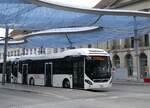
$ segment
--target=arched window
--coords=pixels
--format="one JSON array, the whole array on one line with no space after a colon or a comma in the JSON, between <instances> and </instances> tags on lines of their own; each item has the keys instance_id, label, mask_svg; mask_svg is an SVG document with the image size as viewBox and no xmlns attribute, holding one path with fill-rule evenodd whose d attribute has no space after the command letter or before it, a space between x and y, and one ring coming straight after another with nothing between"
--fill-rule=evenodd
<instances>
[{"instance_id":1,"label":"arched window","mask_svg":"<svg viewBox=\"0 0 150 108\"><path fill-rule=\"evenodd\" d=\"M139 57L140 63L140 71L141 77L146 77L148 73L148 68L147 59L147 55L145 53L141 53Z\"/></svg>"},{"instance_id":2,"label":"arched window","mask_svg":"<svg viewBox=\"0 0 150 108\"><path fill-rule=\"evenodd\" d=\"M128 73L128 76L133 76L133 58L131 54L127 54L125 57L126 65Z\"/></svg>"},{"instance_id":3,"label":"arched window","mask_svg":"<svg viewBox=\"0 0 150 108\"><path fill-rule=\"evenodd\" d=\"M114 55L113 58L113 64L116 68L120 68L120 59L118 55Z\"/></svg>"}]
</instances>

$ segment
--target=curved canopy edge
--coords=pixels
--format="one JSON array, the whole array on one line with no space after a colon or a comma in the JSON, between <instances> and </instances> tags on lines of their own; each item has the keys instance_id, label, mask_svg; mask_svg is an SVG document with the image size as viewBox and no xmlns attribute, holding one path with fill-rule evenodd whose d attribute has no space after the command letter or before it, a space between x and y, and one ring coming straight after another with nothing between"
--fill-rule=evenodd
<instances>
[{"instance_id":1,"label":"curved canopy edge","mask_svg":"<svg viewBox=\"0 0 150 108\"><path fill-rule=\"evenodd\" d=\"M139 16L146 17L150 17L150 13L146 12L138 11L126 10L122 10L106 9L91 8L81 7L73 7L69 5L65 4L66 5L56 3L56 2L49 1L45 0L47 1L41 0L25 0L31 3L36 4L40 6L44 6L46 7L58 9L62 10L71 11L83 13L88 13L92 14L90 13L101 15L111 15L126 16Z\"/></svg>"}]
</instances>

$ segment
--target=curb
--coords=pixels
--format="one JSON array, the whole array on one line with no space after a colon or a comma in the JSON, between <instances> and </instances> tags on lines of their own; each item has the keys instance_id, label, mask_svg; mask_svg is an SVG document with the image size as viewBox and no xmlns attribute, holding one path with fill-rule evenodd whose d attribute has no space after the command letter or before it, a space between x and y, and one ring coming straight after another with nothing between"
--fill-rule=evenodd
<instances>
[{"instance_id":1,"label":"curb","mask_svg":"<svg viewBox=\"0 0 150 108\"><path fill-rule=\"evenodd\" d=\"M139 85L143 86L141 85L146 86L150 86L150 83L139 82L131 81L114 81L111 83L116 84L129 85L138 85L141 86Z\"/></svg>"}]
</instances>

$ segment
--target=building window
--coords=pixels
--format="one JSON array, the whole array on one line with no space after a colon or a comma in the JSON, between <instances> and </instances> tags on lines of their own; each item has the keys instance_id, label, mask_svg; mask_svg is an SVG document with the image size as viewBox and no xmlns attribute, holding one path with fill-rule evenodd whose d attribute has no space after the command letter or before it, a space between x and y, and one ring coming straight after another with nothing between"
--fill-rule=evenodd
<instances>
[{"instance_id":1,"label":"building window","mask_svg":"<svg viewBox=\"0 0 150 108\"><path fill-rule=\"evenodd\" d=\"M25 48L23 48L22 51L22 55L25 55Z\"/></svg>"},{"instance_id":2,"label":"building window","mask_svg":"<svg viewBox=\"0 0 150 108\"><path fill-rule=\"evenodd\" d=\"M28 55L28 49L26 49L26 51L25 55Z\"/></svg>"},{"instance_id":3,"label":"building window","mask_svg":"<svg viewBox=\"0 0 150 108\"><path fill-rule=\"evenodd\" d=\"M41 48L38 48L38 54L41 54Z\"/></svg>"},{"instance_id":4,"label":"building window","mask_svg":"<svg viewBox=\"0 0 150 108\"><path fill-rule=\"evenodd\" d=\"M56 48L54 48L54 53L57 53L58 51L58 49Z\"/></svg>"},{"instance_id":5,"label":"building window","mask_svg":"<svg viewBox=\"0 0 150 108\"><path fill-rule=\"evenodd\" d=\"M92 45L90 44L88 44L88 48L92 48Z\"/></svg>"},{"instance_id":6,"label":"building window","mask_svg":"<svg viewBox=\"0 0 150 108\"><path fill-rule=\"evenodd\" d=\"M147 55L145 53L141 53L139 57L140 63L140 68L141 78L144 77L148 76L148 71L149 73L148 68L147 59Z\"/></svg>"},{"instance_id":7,"label":"building window","mask_svg":"<svg viewBox=\"0 0 150 108\"><path fill-rule=\"evenodd\" d=\"M134 48L134 42L135 38L133 37L131 37L131 48Z\"/></svg>"},{"instance_id":8,"label":"building window","mask_svg":"<svg viewBox=\"0 0 150 108\"><path fill-rule=\"evenodd\" d=\"M2 54L0 52L0 58L2 58Z\"/></svg>"},{"instance_id":9,"label":"building window","mask_svg":"<svg viewBox=\"0 0 150 108\"><path fill-rule=\"evenodd\" d=\"M106 49L109 49L109 41L106 41L107 47L106 45Z\"/></svg>"},{"instance_id":10,"label":"building window","mask_svg":"<svg viewBox=\"0 0 150 108\"><path fill-rule=\"evenodd\" d=\"M118 55L114 55L113 58L113 64L116 68L120 68L120 59Z\"/></svg>"},{"instance_id":11,"label":"building window","mask_svg":"<svg viewBox=\"0 0 150 108\"><path fill-rule=\"evenodd\" d=\"M17 54L15 50L14 52L14 56L18 55Z\"/></svg>"},{"instance_id":12,"label":"building window","mask_svg":"<svg viewBox=\"0 0 150 108\"><path fill-rule=\"evenodd\" d=\"M32 47L30 50L30 54L32 55Z\"/></svg>"},{"instance_id":13,"label":"building window","mask_svg":"<svg viewBox=\"0 0 150 108\"><path fill-rule=\"evenodd\" d=\"M134 37L129 38L125 39L125 43L124 48L134 48L134 39L135 41Z\"/></svg>"},{"instance_id":14,"label":"building window","mask_svg":"<svg viewBox=\"0 0 150 108\"><path fill-rule=\"evenodd\" d=\"M41 47L40 46L38 53L41 54L45 54L45 48Z\"/></svg>"},{"instance_id":15,"label":"building window","mask_svg":"<svg viewBox=\"0 0 150 108\"><path fill-rule=\"evenodd\" d=\"M133 76L133 58L131 54L127 54L125 57L126 65L128 73L128 76Z\"/></svg>"},{"instance_id":16,"label":"building window","mask_svg":"<svg viewBox=\"0 0 150 108\"><path fill-rule=\"evenodd\" d=\"M63 52L65 49L66 48L61 48L61 52Z\"/></svg>"},{"instance_id":17,"label":"building window","mask_svg":"<svg viewBox=\"0 0 150 108\"><path fill-rule=\"evenodd\" d=\"M11 51L11 56L13 56L13 51Z\"/></svg>"},{"instance_id":18,"label":"building window","mask_svg":"<svg viewBox=\"0 0 150 108\"><path fill-rule=\"evenodd\" d=\"M42 54L45 54L46 52L46 48L42 48L41 51L42 49Z\"/></svg>"},{"instance_id":19,"label":"building window","mask_svg":"<svg viewBox=\"0 0 150 108\"><path fill-rule=\"evenodd\" d=\"M18 48L17 52L17 56L21 55L20 54L20 50Z\"/></svg>"},{"instance_id":20,"label":"building window","mask_svg":"<svg viewBox=\"0 0 150 108\"><path fill-rule=\"evenodd\" d=\"M10 57L10 53L9 51L7 56Z\"/></svg>"},{"instance_id":21,"label":"building window","mask_svg":"<svg viewBox=\"0 0 150 108\"><path fill-rule=\"evenodd\" d=\"M34 48L34 54L36 54L36 48Z\"/></svg>"},{"instance_id":22,"label":"building window","mask_svg":"<svg viewBox=\"0 0 150 108\"><path fill-rule=\"evenodd\" d=\"M121 39L119 40L112 40L112 44L111 48L112 50L115 49L120 49L121 47ZM108 45L107 46L110 44L108 43L107 42Z\"/></svg>"}]
</instances>

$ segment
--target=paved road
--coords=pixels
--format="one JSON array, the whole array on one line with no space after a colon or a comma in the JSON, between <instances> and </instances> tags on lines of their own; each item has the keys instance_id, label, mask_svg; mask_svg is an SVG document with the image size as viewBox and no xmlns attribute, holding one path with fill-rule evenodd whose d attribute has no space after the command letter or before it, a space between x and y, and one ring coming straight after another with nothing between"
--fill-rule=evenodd
<instances>
[{"instance_id":1,"label":"paved road","mask_svg":"<svg viewBox=\"0 0 150 108\"><path fill-rule=\"evenodd\" d=\"M126 85L114 84L112 88L106 91L95 91L75 90L71 89L53 88L33 87L31 87L32 90L19 90L7 89L1 86L0 87L0 108L149 108L150 106L150 86L144 86L140 85L136 86L132 85ZM28 89L30 89L31 88L29 86Z\"/></svg>"}]
</instances>

